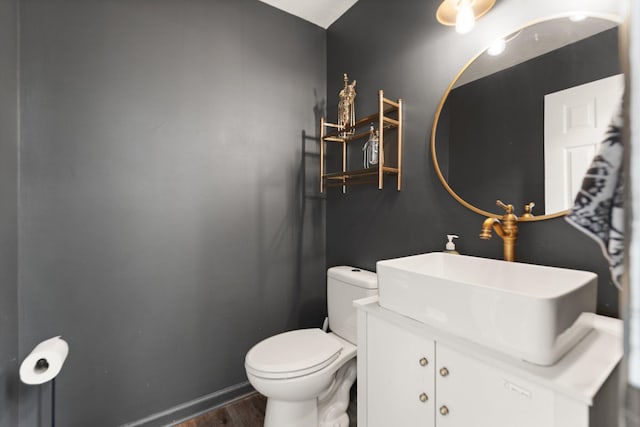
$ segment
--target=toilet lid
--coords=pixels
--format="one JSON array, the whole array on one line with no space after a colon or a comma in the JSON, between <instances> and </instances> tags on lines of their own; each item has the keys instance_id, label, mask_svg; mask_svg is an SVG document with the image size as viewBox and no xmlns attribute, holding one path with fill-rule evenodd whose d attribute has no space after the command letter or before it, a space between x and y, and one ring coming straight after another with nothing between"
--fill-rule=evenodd
<instances>
[{"instance_id":1,"label":"toilet lid","mask_svg":"<svg viewBox=\"0 0 640 427\"><path fill-rule=\"evenodd\" d=\"M298 330L282 333L266 339L256 345L247 353L245 361L247 367L254 375L269 378L288 378L305 375L318 371L333 362L339 355L343 345L337 339L318 328Z\"/></svg>"}]
</instances>

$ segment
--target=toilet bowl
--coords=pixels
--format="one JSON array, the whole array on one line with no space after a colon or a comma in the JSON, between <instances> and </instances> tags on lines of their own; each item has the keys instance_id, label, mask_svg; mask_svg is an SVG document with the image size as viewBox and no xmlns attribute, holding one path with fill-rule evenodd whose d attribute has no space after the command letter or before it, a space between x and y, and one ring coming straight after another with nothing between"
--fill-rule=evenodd
<instances>
[{"instance_id":1,"label":"toilet bowl","mask_svg":"<svg viewBox=\"0 0 640 427\"><path fill-rule=\"evenodd\" d=\"M263 340L250 349L245 358L245 368L249 381L256 390L267 397L264 427L349 427L349 419L346 413L349 404L350 390L356 378L356 314L352 304L353 300L377 294L377 281L374 273L349 267L342 266L329 269L327 282L329 323L332 332L326 332L321 329L304 329L285 332Z\"/></svg>"},{"instance_id":2,"label":"toilet bowl","mask_svg":"<svg viewBox=\"0 0 640 427\"><path fill-rule=\"evenodd\" d=\"M319 414L332 414L339 411L329 406L344 406L342 412L346 412L349 401L349 390L355 379L355 364L356 346L331 333L327 333L319 329L304 329L285 333L269 338L270 343L261 342L275 346L284 341L295 345L293 353L275 351L286 362L274 363L270 366L264 363L260 364L255 361L265 357L267 351L274 350L256 346L247 354L245 365L249 381L257 391L268 397L264 426L294 427L317 426L348 427L348 417L345 424L337 424L334 419L324 420L319 419ZM340 396L334 393L333 398L324 399L322 406L317 400L323 395L329 394L332 385L347 387L346 402L338 402ZM352 375L345 375L345 380L353 379L348 383L336 384L336 372L345 367L353 371ZM319 350L316 357L312 357L312 350ZM299 340L299 345L294 343ZM349 361L355 362L349 365Z\"/></svg>"}]
</instances>

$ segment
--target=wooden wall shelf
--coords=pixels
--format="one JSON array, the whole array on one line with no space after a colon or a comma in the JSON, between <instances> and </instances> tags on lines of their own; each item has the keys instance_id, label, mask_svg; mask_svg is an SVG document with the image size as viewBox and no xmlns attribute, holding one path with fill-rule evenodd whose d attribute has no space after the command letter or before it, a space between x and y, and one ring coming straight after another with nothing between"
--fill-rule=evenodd
<instances>
[{"instance_id":1,"label":"wooden wall shelf","mask_svg":"<svg viewBox=\"0 0 640 427\"><path fill-rule=\"evenodd\" d=\"M378 183L378 189L382 189L384 184L384 175L397 175L397 190L401 191L402 183L402 98L395 101L385 98L383 90L378 91L378 112L357 120L355 124L348 127L342 128L336 124L326 122L324 118L321 118L320 163L320 192L324 192L327 187L343 187L343 192L346 192L346 186L358 184ZM369 130L363 131L359 129L369 125L376 121L379 131L379 161L376 167L352 170L347 170L347 144L365 139L370 135ZM326 158L326 145L327 141L342 144L342 170L338 172L327 173L325 164ZM390 148L390 144L385 145L385 136L391 129L397 129L396 147L397 155L397 163L394 167L386 164L386 150ZM351 131L355 132L351 135L343 136L339 134ZM395 114L395 118L389 116Z\"/></svg>"}]
</instances>

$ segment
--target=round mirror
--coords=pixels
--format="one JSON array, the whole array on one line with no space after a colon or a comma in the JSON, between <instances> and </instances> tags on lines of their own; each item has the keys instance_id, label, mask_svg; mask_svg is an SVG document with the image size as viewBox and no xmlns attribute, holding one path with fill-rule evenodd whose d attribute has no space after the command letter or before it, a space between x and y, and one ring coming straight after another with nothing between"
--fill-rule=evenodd
<instances>
[{"instance_id":1,"label":"round mirror","mask_svg":"<svg viewBox=\"0 0 640 427\"><path fill-rule=\"evenodd\" d=\"M515 213L524 221L547 219L565 215L572 205L587 168L596 152L615 108L620 102L623 81L618 54L617 22L607 19L575 15L540 21L522 28L495 42L470 61L458 74L448 88L439 105L432 128L431 151L436 172L448 192L466 207L481 215L497 217L496 199L514 205ZM526 204L535 203L532 216L523 216Z\"/></svg>"}]
</instances>

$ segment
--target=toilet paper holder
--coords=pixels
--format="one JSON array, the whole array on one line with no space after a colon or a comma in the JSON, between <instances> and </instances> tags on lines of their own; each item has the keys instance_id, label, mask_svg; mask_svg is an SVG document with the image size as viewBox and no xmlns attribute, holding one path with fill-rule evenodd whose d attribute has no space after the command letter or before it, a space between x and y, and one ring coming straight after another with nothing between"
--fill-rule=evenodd
<instances>
[{"instance_id":1,"label":"toilet paper holder","mask_svg":"<svg viewBox=\"0 0 640 427\"><path fill-rule=\"evenodd\" d=\"M25 358L20 367L20 378L23 383L30 385L40 385L45 383L51 381L51 426L55 427L55 379L60 372L63 366L69 351L69 345L59 335L39 343Z\"/></svg>"},{"instance_id":2,"label":"toilet paper holder","mask_svg":"<svg viewBox=\"0 0 640 427\"><path fill-rule=\"evenodd\" d=\"M49 366L50 366L48 362L45 358L41 358L36 362L35 369L37 371L43 371L49 368ZM52 379L55 380L55 378Z\"/></svg>"}]
</instances>

